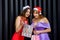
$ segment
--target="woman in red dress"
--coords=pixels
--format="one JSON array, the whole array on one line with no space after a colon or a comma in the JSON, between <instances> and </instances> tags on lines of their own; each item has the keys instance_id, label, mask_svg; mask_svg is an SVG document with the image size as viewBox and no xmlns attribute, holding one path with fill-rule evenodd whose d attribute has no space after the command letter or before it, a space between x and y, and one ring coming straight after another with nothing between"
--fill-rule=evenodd
<instances>
[{"instance_id":1,"label":"woman in red dress","mask_svg":"<svg viewBox=\"0 0 60 40\"><path fill-rule=\"evenodd\" d=\"M24 40L24 36L21 35L24 25L24 24L28 24L27 16L28 18L30 15L30 7L29 6L25 6L24 8L23 6L23 11L20 17L19 15L16 19L15 25L15 29L16 31L12 37L12 40Z\"/></svg>"}]
</instances>

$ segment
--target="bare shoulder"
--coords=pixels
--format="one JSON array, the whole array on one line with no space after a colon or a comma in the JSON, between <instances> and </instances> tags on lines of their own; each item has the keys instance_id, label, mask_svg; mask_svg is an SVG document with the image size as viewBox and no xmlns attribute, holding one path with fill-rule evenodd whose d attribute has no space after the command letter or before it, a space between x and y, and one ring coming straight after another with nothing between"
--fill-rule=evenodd
<instances>
[{"instance_id":1,"label":"bare shoulder","mask_svg":"<svg viewBox=\"0 0 60 40\"><path fill-rule=\"evenodd\" d=\"M45 16L42 20L47 23L49 22L47 18Z\"/></svg>"},{"instance_id":2,"label":"bare shoulder","mask_svg":"<svg viewBox=\"0 0 60 40\"><path fill-rule=\"evenodd\" d=\"M22 16L17 16L16 18L17 20L22 18L20 17Z\"/></svg>"}]
</instances>

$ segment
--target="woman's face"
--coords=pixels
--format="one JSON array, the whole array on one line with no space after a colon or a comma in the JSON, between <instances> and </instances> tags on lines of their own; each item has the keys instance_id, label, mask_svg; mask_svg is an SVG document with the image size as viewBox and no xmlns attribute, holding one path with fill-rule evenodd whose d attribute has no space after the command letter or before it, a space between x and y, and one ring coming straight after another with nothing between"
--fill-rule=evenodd
<instances>
[{"instance_id":1,"label":"woman's face","mask_svg":"<svg viewBox=\"0 0 60 40\"><path fill-rule=\"evenodd\" d=\"M25 17L29 17L30 15L30 9L27 9L27 12L25 13Z\"/></svg>"},{"instance_id":2,"label":"woman's face","mask_svg":"<svg viewBox=\"0 0 60 40\"><path fill-rule=\"evenodd\" d=\"M35 18L38 18L39 16L38 12L36 11L35 10L33 14Z\"/></svg>"}]
</instances>

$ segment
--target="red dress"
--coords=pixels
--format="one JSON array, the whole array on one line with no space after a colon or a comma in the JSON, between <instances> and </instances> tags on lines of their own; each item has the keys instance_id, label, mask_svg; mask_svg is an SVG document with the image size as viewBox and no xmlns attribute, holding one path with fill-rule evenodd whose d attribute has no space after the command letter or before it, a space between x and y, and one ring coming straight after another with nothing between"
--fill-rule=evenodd
<instances>
[{"instance_id":1,"label":"red dress","mask_svg":"<svg viewBox=\"0 0 60 40\"><path fill-rule=\"evenodd\" d=\"M24 36L21 36L20 32L21 34L22 32L23 26L19 32L15 32L12 38L12 40L24 40ZM23 18L21 19L24 23L28 24L27 20Z\"/></svg>"}]
</instances>

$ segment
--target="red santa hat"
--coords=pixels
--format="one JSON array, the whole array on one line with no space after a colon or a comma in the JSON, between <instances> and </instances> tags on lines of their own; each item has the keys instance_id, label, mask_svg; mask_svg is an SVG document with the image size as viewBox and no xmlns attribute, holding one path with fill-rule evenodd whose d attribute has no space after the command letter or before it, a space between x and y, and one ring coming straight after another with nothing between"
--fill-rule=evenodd
<instances>
[{"instance_id":1,"label":"red santa hat","mask_svg":"<svg viewBox=\"0 0 60 40\"><path fill-rule=\"evenodd\" d=\"M23 11L24 10L28 8L30 8L30 6L26 5L28 6L23 7Z\"/></svg>"},{"instance_id":2,"label":"red santa hat","mask_svg":"<svg viewBox=\"0 0 60 40\"><path fill-rule=\"evenodd\" d=\"M42 9L41 7L36 7L32 9L38 11L39 14L43 14L41 13Z\"/></svg>"}]
</instances>

